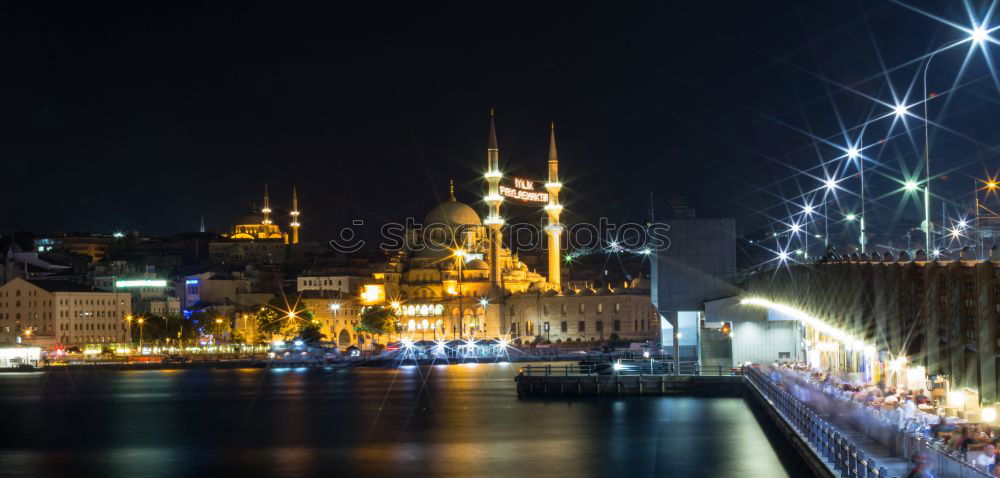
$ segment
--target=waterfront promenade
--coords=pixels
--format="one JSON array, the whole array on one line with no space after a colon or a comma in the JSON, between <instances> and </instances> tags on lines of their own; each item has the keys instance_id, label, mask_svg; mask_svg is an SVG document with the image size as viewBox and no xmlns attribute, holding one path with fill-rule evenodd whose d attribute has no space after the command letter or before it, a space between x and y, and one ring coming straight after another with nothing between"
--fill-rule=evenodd
<instances>
[{"instance_id":1,"label":"waterfront promenade","mask_svg":"<svg viewBox=\"0 0 1000 478\"><path fill-rule=\"evenodd\" d=\"M775 409L780 411L786 420L795 424L798 432L818 456L835 470L840 471L873 462L881 471L876 476L906 476L912 468L910 457L920 454L931 464L934 476L944 478L983 478L992 476L971 463L977 452L970 452L967 462L943 446L941 442L930 440L924 433L904 427L895 417L859 403L826 393L816 384L811 383L802 373L786 369L777 369L766 375L756 370L748 373L748 383L761 392Z\"/></svg>"}]
</instances>

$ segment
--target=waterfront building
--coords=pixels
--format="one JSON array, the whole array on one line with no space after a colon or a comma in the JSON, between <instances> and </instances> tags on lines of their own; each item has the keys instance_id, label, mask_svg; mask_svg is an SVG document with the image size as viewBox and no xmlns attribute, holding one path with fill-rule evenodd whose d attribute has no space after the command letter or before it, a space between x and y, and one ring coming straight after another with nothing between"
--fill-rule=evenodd
<instances>
[{"instance_id":1,"label":"waterfront building","mask_svg":"<svg viewBox=\"0 0 1000 478\"><path fill-rule=\"evenodd\" d=\"M361 276L343 275L317 275L310 274L306 275L301 275L296 278L296 289L298 292L311 291L337 291L346 294L351 294L357 292L366 278Z\"/></svg>"},{"instance_id":2,"label":"waterfront building","mask_svg":"<svg viewBox=\"0 0 1000 478\"><path fill-rule=\"evenodd\" d=\"M62 344L109 343L126 341L129 333L129 325L126 320L131 310L131 295L101 290L68 281L32 281L16 278L0 287L0 328L16 342L19 337L23 342L43 345Z\"/></svg>"},{"instance_id":3,"label":"waterfront building","mask_svg":"<svg viewBox=\"0 0 1000 478\"><path fill-rule=\"evenodd\" d=\"M182 314L189 314L197 309L211 307L220 307L227 306L225 315L230 316L236 308L249 308L266 304L273 298L273 294L267 293L253 292L250 278L218 274L213 272L207 272L199 274L183 276L177 281L175 290Z\"/></svg>"},{"instance_id":4,"label":"waterfront building","mask_svg":"<svg viewBox=\"0 0 1000 478\"><path fill-rule=\"evenodd\" d=\"M680 218L664 220L669 244L654 251L651 263L652 302L661 316L660 325L663 346L669 348L671 343L674 356L683 361L697 361L701 356L700 346L701 322L705 320L703 302L736 294L736 244L735 221L731 219L694 219L692 210L684 208L675 214Z\"/></svg>"}]
</instances>

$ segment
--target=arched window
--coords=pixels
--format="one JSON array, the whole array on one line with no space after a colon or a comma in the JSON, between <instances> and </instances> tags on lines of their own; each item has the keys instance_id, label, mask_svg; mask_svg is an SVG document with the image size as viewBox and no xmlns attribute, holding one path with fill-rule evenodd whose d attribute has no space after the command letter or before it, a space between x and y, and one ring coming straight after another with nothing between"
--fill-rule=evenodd
<instances>
[{"instance_id":1,"label":"arched window","mask_svg":"<svg viewBox=\"0 0 1000 478\"><path fill-rule=\"evenodd\" d=\"M549 308L548 304L543 304L543 315L549 315Z\"/></svg>"},{"instance_id":2,"label":"arched window","mask_svg":"<svg viewBox=\"0 0 1000 478\"><path fill-rule=\"evenodd\" d=\"M614 311L615 313L619 313L621 309L621 303L616 302L614 305Z\"/></svg>"},{"instance_id":3,"label":"arched window","mask_svg":"<svg viewBox=\"0 0 1000 478\"><path fill-rule=\"evenodd\" d=\"M596 312L599 314L603 313L603 303L598 303L597 305Z\"/></svg>"},{"instance_id":4,"label":"arched window","mask_svg":"<svg viewBox=\"0 0 1000 478\"><path fill-rule=\"evenodd\" d=\"M416 321L412 319L411 318L408 322L408 330L410 331L414 331L416 328Z\"/></svg>"},{"instance_id":5,"label":"arched window","mask_svg":"<svg viewBox=\"0 0 1000 478\"><path fill-rule=\"evenodd\" d=\"M565 303L562 303L560 307L562 316L563 315L566 315L567 311L567 307Z\"/></svg>"},{"instance_id":6,"label":"arched window","mask_svg":"<svg viewBox=\"0 0 1000 478\"><path fill-rule=\"evenodd\" d=\"M579 313L581 314L585 313L585 305L584 303L580 303L579 306Z\"/></svg>"}]
</instances>

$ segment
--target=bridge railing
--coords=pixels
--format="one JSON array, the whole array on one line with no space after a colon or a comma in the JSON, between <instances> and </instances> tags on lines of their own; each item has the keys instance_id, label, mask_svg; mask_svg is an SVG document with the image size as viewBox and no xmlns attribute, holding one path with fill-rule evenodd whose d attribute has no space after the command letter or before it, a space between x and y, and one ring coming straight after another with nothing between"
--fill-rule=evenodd
<instances>
[{"instance_id":1,"label":"bridge railing","mask_svg":"<svg viewBox=\"0 0 1000 478\"><path fill-rule=\"evenodd\" d=\"M539 365L527 365L520 369L521 374L527 376L549 376L602 375L635 376L650 375L674 375L674 363L639 360L627 362L584 362L580 364L571 364L559 365L555 364ZM721 376L741 375L743 368L736 368L720 366L700 367L697 362L680 362L680 375Z\"/></svg>"},{"instance_id":2,"label":"bridge railing","mask_svg":"<svg viewBox=\"0 0 1000 478\"><path fill-rule=\"evenodd\" d=\"M819 457L833 464L834 468L842 477L855 478L889 478L888 471L883 467L879 467L874 459L867 457L865 453L807 406L783 389L778 386L759 370L748 366L744 374L746 381L752 386L769 402L795 432L818 453Z\"/></svg>"}]
</instances>

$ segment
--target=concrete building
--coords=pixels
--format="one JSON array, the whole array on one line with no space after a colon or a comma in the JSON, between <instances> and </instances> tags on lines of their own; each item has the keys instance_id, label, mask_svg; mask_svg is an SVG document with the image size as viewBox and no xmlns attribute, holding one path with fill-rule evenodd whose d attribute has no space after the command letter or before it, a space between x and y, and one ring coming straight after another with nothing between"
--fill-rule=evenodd
<instances>
[{"instance_id":1,"label":"concrete building","mask_svg":"<svg viewBox=\"0 0 1000 478\"><path fill-rule=\"evenodd\" d=\"M298 292L311 291L336 291L345 294L352 294L358 292L363 283L369 279L361 276L338 275L300 275L296 280L296 289Z\"/></svg>"},{"instance_id":2,"label":"concrete building","mask_svg":"<svg viewBox=\"0 0 1000 478\"><path fill-rule=\"evenodd\" d=\"M30 342L41 341L63 344L107 343L127 341L129 331L128 324L124 319L131 313L131 294L104 291L65 281L28 281L18 277L0 287L0 328L6 333Z\"/></svg>"},{"instance_id":3,"label":"concrete building","mask_svg":"<svg viewBox=\"0 0 1000 478\"><path fill-rule=\"evenodd\" d=\"M107 256L108 252L115 244L119 243L124 236L119 234L58 234L53 236L35 239L36 252L65 252L90 257L92 263L100 262Z\"/></svg>"},{"instance_id":4,"label":"concrete building","mask_svg":"<svg viewBox=\"0 0 1000 478\"><path fill-rule=\"evenodd\" d=\"M716 366L729 367L747 363L765 364L787 362L803 362L805 358L801 345L803 330L801 323L776 310L741 304L740 298L735 296L704 302L705 325L702 329L702 348L701 359L703 367L709 369ZM720 332L728 328L728 333ZM718 347L714 350L710 350L714 346Z\"/></svg>"},{"instance_id":5,"label":"concrete building","mask_svg":"<svg viewBox=\"0 0 1000 478\"><path fill-rule=\"evenodd\" d=\"M662 343L666 349L673 345L675 361L698 361L703 305L705 301L734 295L739 291L733 284L736 272L735 221L731 219L672 219L666 221L669 244L666 248L655 251L651 265L652 302L661 317L660 323Z\"/></svg>"},{"instance_id":6,"label":"concrete building","mask_svg":"<svg viewBox=\"0 0 1000 478\"><path fill-rule=\"evenodd\" d=\"M223 305L246 308L266 304L274 296L269 293L253 293L249 279L240 277L218 275L212 271L200 274L184 276L178 282L176 286L176 293L182 313L188 313L197 307L219 306Z\"/></svg>"}]
</instances>

